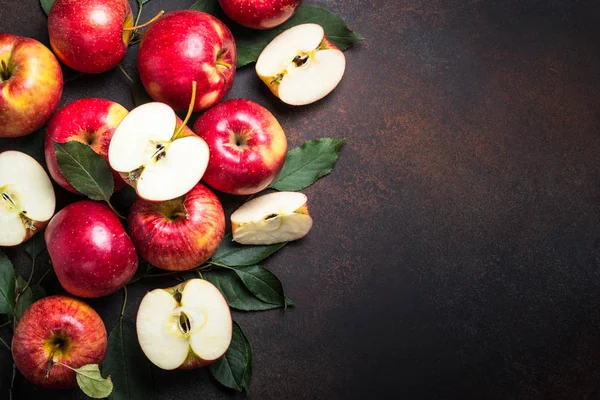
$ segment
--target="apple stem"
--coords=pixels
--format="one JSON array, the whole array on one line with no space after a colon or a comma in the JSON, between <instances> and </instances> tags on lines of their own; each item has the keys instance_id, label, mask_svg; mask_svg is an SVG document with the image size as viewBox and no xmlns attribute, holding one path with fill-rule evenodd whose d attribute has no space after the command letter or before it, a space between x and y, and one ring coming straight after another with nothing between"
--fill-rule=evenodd
<instances>
[{"instance_id":1,"label":"apple stem","mask_svg":"<svg viewBox=\"0 0 600 400\"><path fill-rule=\"evenodd\" d=\"M56 352L60 346L60 344L56 343L58 344L55 344L49 356L45 371L46 372L45 377L48 378L52 367L55 363L61 364L58 362L54 362L53 358Z\"/></svg>"},{"instance_id":2,"label":"apple stem","mask_svg":"<svg viewBox=\"0 0 600 400\"><path fill-rule=\"evenodd\" d=\"M192 85L192 92L191 99L187 114L183 122L179 128L175 133L172 138L177 138L178 136L187 124L192 114L194 108L196 96L197 82L193 80Z\"/></svg>"},{"instance_id":3,"label":"apple stem","mask_svg":"<svg viewBox=\"0 0 600 400\"><path fill-rule=\"evenodd\" d=\"M220 61L221 62L217 61L216 64L218 66L224 67L228 69L231 69L232 68L231 64Z\"/></svg>"},{"instance_id":4,"label":"apple stem","mask_svg":"<svg viewBox=\"0 0 600 400\"><path fill-rule=\"evenodd\" d=\"M1 62L0 77L0 81L4 81L9 79L10 77L10 73L8 69L8 67L5 61L3 59Z\"/></svg>"},{"instance_id":5,"label":"apple stem","mask_svg":"<svg viewBox=\"0 0 600 400\"><path fill-rule=\"evenodd\" d=\"M161 17L164 13L164 10L161 10L157 15L150 20L143 24L134 26L132 27L123 28L124 31L135 31L145 27L151 24Z\"/></svg>"}]
</instances>

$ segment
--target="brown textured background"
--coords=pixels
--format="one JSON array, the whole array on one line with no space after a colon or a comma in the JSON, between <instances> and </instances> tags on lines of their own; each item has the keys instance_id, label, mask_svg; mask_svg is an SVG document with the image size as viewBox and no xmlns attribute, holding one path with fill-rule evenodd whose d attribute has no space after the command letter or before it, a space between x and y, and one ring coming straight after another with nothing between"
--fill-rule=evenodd
<instances>
[{"instance_id":1,"label":"brown textured background","mask_svg":"<svg viewBox=\"0 0 600 400\"><path fill-rule=\"evenodd\" d=\"M254 347L254 377L250 399L600 399L600 2L593 0L483 0L479 1L403 0L306 0L337 12L366 40L347 52L347 73L336 91L319 103L301 108L286 108L265 89L250 67L239 70L229 98L246 97L267 107L279 118L293 148L308 139L326 136L350 138L333 173L307 190L316 226L307 238L286 248L266 263L282 280L287 293L299 305L291 310L235 315ZM154 368L156 400L243 398L216 386L206 371L165 372ZM33 37L47 44L46 19L36 0L1 1L0 30ZM132 108L127 81L117 71L81 78L66 85L62 105L84 96L105 97ZM36 389L17 374L14 399L84 399L78 391L48 392ZM118 317L122 294L91 301L110 329ZM133 321L141 297L149 289L172 282L132 284L126 318ZM152 0L145 8L144 15L190 7L194 0ZM6 398L11 365L9 354L0 348L0 398ZM9 252L21 270L28 271L22 249ZM133 71L136 49L131 49L124 64ZM46 278L46 289L60 291L55 277ZM232 197L223 199L230 209L238 203ZM12 142L0 141L0 151L10 147Z\"/></svg>"}]
</instances>

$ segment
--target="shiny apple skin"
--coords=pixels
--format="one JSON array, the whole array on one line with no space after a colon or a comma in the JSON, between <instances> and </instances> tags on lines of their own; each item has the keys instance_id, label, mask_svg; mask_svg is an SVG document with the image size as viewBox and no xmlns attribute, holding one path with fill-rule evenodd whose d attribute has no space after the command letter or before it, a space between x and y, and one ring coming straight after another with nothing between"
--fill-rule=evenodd
<instances>
[{"instance_id":1,"label":"shiny apple skin","mask_svg":"<svg viewBox=\"0 0 600 400\"><path fill-rule=\"evenodd\" d=\"M41 128L57 109L62 95L63 85L63 75L58 61L52 52L41 43L33 39L0 32L0 62L4 62L12 73L9 79L0 78L0 137L17 137L29 134Z\"/></svg>"},{"instance_id":2,"label":"shiny apple skin","mask_svg":"<svg viewBox=\"0 0 600 400\"><path fill-rule=\"evenodd\" d=\"M243 99L233 99L224 102L214 107L202 115L196 122L194 126L194 132L205 140L209 146L210 156L207 169L203 177L203 181L216 190L237 195L246 195L256 193L266 188L278 174L283 166L287 150L287 142L285 134L275 117L265 108L249 100ZM236 144L237 140L243 142L241 146Z\"/></svg>"},{"instance_id":3,"label":"shiny apple skin","mask_svg":"<svg viewBox=\"0 0 600 400\"><path fill-rule=\"evenodd\" d=\"M99 315L87 304L77 299L62 295L54 295L42 299L32 304L22 316L17 325L14 334L12 344L12 352L15 365L24 377L31 382L42 387L50 389L70 388L76 385L76 375L74 371L56 364L51 367L49 374L46 378L46 368L53 349L61 339L69 343L60 347L54 352L53 360L67 365L73 368L77 368L89 364L101 364L104 358L107 346L107 335L105 326Z\"/></svg>"},{"instance_id":4,"label":"shiny apple skin","mask_svg":"<svg viewBox=\"0 0 600 400\"><path fill-rule=\"evenodd\" d=\"M118 125L129 112L122 105L105 99L97 98L83 98L70 103L59 110L49 121L45 141L45 159L51 176L61 187L73 193L80 194L69 182L60 171L56 158L54 147L54 142L64 143L72 141L78 141L91 147L93 151L102 156L108 164L108 147L115 130ZM120 190L126 184L119 174L113 171L115 190Z\"/></svg>"},{"instance_id":5,"label":"shiny apple skin","mask_svg":"<svg viewBox=\"0 0 600 400\"><path fill-rule=\"evenodd\" d=\"M163 202L154 202L138 199L131 208L128 219L128 229L132 239L141 257L153 265L166 270L181 271L188 270L199 266L210 258L215 253L223 238L225 230L225 218L222 206L216 195L206 187L199 183L187 194L177 199Z\"/></svg>"},{"instance_id":6,"label":"shiny apple skin","mask_svg":"<svg viewBox=\"0 0 600 400\"><path fill-rule=\"evenodd\" d=\"M194 111L204 110L218 103L229 91L233 84L236 68L236 48L233 36L227 27L219 20L208 14L193 10L181 10L166 14L146 30L140 44L137 64L141 80L149 95L156 101L166 103L176 110L183 111L188 109L191 100L193 80L197 81L197 90Z\"/></svg>"},{"instance_id":7,"label":"shiny apple skin","mask_svg":"<svg viewBox=\"0 0 600 400\"><path fill-rule=\"evenodd\" d=\"M69 205L60 211L52 218L45 231L45 239L54 270L61 284L66 291L76 296L90 298L106 296L122 288L135 274L139 262L133 243L123 227L118 217L105 203L83 200Z\"/></svg>"},{"instance_id":8,"label":"shiny apple skin","mask_svg":"<svg viewBox=\"0 0 600 400\"><path fill-rule=\"evenodd\" d=\"M219 4L227 16L239 24L250 28L263 30L272 28L280 25L292 17L302 2L302 0L219 0Z\"/></svg>"},{"instance_id":9,"label":"shiny apple skin","mask_svg":"<svg viewBox=\"0 0 600 400\"><path fill-rule=\"evenodd\" d=\"M133 15L128 0L57 0L51 8L48 18L48 32L52 49L59 59L65 64L76 71L95 74L105 72L116 67L124 57L131 37L131 31L123 31L123 27L131 27L133 23Z\"/></svg>"}]
</instances>

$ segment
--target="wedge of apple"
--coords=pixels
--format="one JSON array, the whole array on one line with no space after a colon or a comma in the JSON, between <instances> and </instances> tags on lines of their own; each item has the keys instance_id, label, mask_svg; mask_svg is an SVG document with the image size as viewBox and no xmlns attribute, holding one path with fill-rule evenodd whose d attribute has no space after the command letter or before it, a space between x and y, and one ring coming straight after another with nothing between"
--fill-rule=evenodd
<instances>
[{"instance_id":1,"label":"wedge of apple","mask_svg":"<svg viewBox=\"0 0 600 400\"><path fill-rule=\"evenodd\" d=\"M154 102L142 105L131 111L121 122L116 129L109 146L108 155L110 166L122 176L126 183L130 184L141 198L151 201L166 201L184 195L200 181L207 167L209 158L209 149L205 141L190 130L176 115L171 107L163 103Z\"/></svg>"},{"instance_id":2,"label":"wedge of apple","mask_svg":"<svg viewBox=\"0 0 600 400\"><path fill-rule=\"evenodd\" d=\"M232 320L229 307L220 291L210 282L200 279L192 279L168 289L156 289L146 294L142 301L138 310L136 324L138 339L142 350L149 360L158 367L166 370L198 368L214 362L226 352L230 344L232 336Z\"/></svg>"},{"instance_id":3,"label":"wedge of apple","mask_svg":"<svg viewBox=\"0 0 600 400\"><path fill-rule=\"evenodd\" d=\"M231 215L231 220L233 240L241 244L258 245L266 245L299 239L305 236L312 228L313 222L308 210L307 196L298 192L274 192L253 199L244 204Z\"/></svg>"},{"instance_id":4,"label":"wedge of apple","mask_svg":"<svg viewBox=\"0 0 600 400\"><path fill-rule=\"evenodd\" d=\"M327 39L324 30L320 25L309 23L295 26L283 32L272 40L261 53L256 64L256 71L261 80L267 85L274 95L278 97L285 103L292 105L306 105L319 100L334 90L341 80L345 71L345 57L342 51Z\"/></svg>"},{"instance_id":5,"label":"wedge of apple","mask_svg":"<svg viewBox=\"0 0 600 400\"><path fill-rule=\"evenodd\" d=\"M46 172L38 162L27 154L16 151L5 151L0 154L0 246L15 246L25 241L45 227L54 213L56 200L53 186Z\"/></svg>"}]
</instances>

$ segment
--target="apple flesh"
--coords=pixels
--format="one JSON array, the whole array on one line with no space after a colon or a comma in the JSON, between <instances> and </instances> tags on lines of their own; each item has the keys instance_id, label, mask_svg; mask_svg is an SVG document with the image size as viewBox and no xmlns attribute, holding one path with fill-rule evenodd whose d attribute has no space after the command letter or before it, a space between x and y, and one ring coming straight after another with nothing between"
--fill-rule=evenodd
<instances>
[{"instance_id":1,"label":"apple flesh","mask_svg":"<svg viewBox=\"0 0 600 400\"><path fill-rule=\"evenodd\" d=\"M54 213L56 203L54 190L50 179L42 167L35 159L24 153L16 151L5 151L0 154L0 246L15 246L25 241L44 228Z\"/></svg>"},{"instance_id":2,"label":"apple flesh","mask_svg":"<svg viewBox=\"0 0 600 400\"><path fill-rule=\"evenodd\" d=\"M287 141L284 131L274 116L265 108L254 102L243 99L233 99L221 103L204 113L196 122L193 130L207 142L210 152L210 158L203 179L208 185L220 191L238 195L244 195L256 193L266 188L278 174L283 166L287 150Z\"/></svg>"},{"instance_id":3,"label":"apple flesh","mask_svg":"<svg viewBox=\"0 0 600 400\"><path fill-rule=\"evenodd\" d=\"M107 346L107 335L105 326L99 315L87 304L79 300L64 295L56 295L44 298L32 304L23 314L16 327L12 342L12 354L16 366L23 376L32 383L48 389L56 389L69 388L76 385L76 373L70 369L56 363L61 363L73 368L78 368L88 364L101 364L104 358Z\"/></svg>"},{"instance_id":4,"label":"apple flesh","mask_svg":"<svg viewBox=\"0 0 600 400\"><path fill-rule=\"evenodd\" d=\"M197 184L192 190L185 195L176 199L164 202L151 202L139 199L132 205L128 220L128 230L140 256L153 265L166 270L181 271L192 269L200 265L210 258L215 253L223 238L225 229L225 218L223 208L216 195L207 188L201 184Z\"/></svg>"},{"instance_id":5,"label":"apple flesh","mask_svg":"<svg viewBox=\"0 0 600 400\"><path fill-rule=\"evenodd\" d=\"M59 59L69 67L79 72L96 74L115 68L124 57L132 34L132 30L123 30L133 26L133 15L128 0L56 0L52 6L48 18L48 32L52 49Z\"/></svg>"},{"instance_id":6,"label":"apple flesh","mask_svg":"<svg viewBox=\"0 0 600 400\"><path fill-rule=\"evenodd\" d=\"M219 4L227 16L239 24L254 29L269 29L280 25L292 17L302 2L301 0L219 0Z\"/></svg>"},{"instance_id":7,"label":"apple flesh","mask_svg":"<svg viewBox=\"0 0 600 400\"><path fill-rule=\"evenodd\" d=\"M271 41L260 54L255 67L257 73L261 80L268 86L272 93L286 103L292 105L306 105L319 100L335 89L341 80L345 71L345 57L342 51L328 40L323 29L320 25L310 23L295 26L283 32Z\"/></svg>"},{"instance_id":8,"label":"apple flesh","mask_svg":"<svg viewBox=\"0 0 600 400\"><path fill-rule=\"evenodd\" d=\"M221 21L210 15L196 10L181 10L166 14L146 30L140 44L137 64L141 80L146 90L155 101L166 103L176 110L186 110L192 99L192 82L196 81L198 90L193 109L195 111L201 111L213 106L223 98L232 87L236 69L236 49L233 37L229 29Z\"/></svg>"},{"instance_id":9,"label":"apple flesh","mask_svg":"<svg viewBox=\"0 0 600 400\"><path fill-rule=\"evenodd\" d=\"M307 197L303 194L298 192L274 192L253 199L244 204L231 215L231 220L233 240L241 244L256 245L267 245L300 239L306 235L312 227L313 223L308 211Z\"/></svg>"},{"instance_id":10,"label":"apple flesh","mask_svg":"<svg viewBox=\"0 0 600 400\"><path fill-rule=\"evenodd\" d=\"M136 324L138 339L143 352L154 365L165 370L198 368L209 364L220 358L228 349L232 336L232 320L229 307L220 291L213 284L201 279L193 279L168 289L156 289L146 294L139 307Z\"/></svg>"},{"instance_id":11,"label":"apple flesh","mask_svg":"<svg viewBox=\"0 0 600 400\"><path fill-rule=\"evenodd\" d=\"M125 231L117 215L104 203L83 200L69 205L56 214L49 223L45 233L45 239L54 270L61 284L66 291L76 296L90 298L105 296L122 288L135 274L139 262L133 243Z\"/></svg>"},{"instance_id":12,"label":"apple flesh","mask_svg":"<svg viewBox=\"0 0 600 400\"><path fill-rule=\"evenodd\" d=\"M0 32L0 137L17 137L29 134L41 128L57 109L61 98L63 87L63 76L57 59L48 48L36 40Z\"/></svg>"},{"instance_id":13,"label":"apple flesh","mask_svg":"<svg viewBox=\"0 0 600 400\"><path fill-rule=\"evenodd\" d=\"M186 194L200 181L207 167L209 156L209 150L205 141L190 130L176 115L173 109L164 103L147 103L134 109L124 118L115 131L109 146L108 157L111 168L120 173L124 180L133 187L141 198L153 201L162 201L171 200Z\"/></svg>"},{"instance_id":14,"label":"apple flesh","mask_svg":"<svg viewBox=\"0 0 600 400\"><path fill-rule=\"evenodd\" d=\"M122 105L105 99L95 98L83 98L70 103L59 110L51 119L48 125L45 142L45 159L51 176L61 187L73 193L80 194L69 182L61 172L57 162L54 147L54 142L64 143L72 141L76 141L88 145L108 162L108 149L110 141L116 128L128 112ZM126 184L118 173L114 172L115 191L120 189Z\"/></svg>"}]
</instances>

